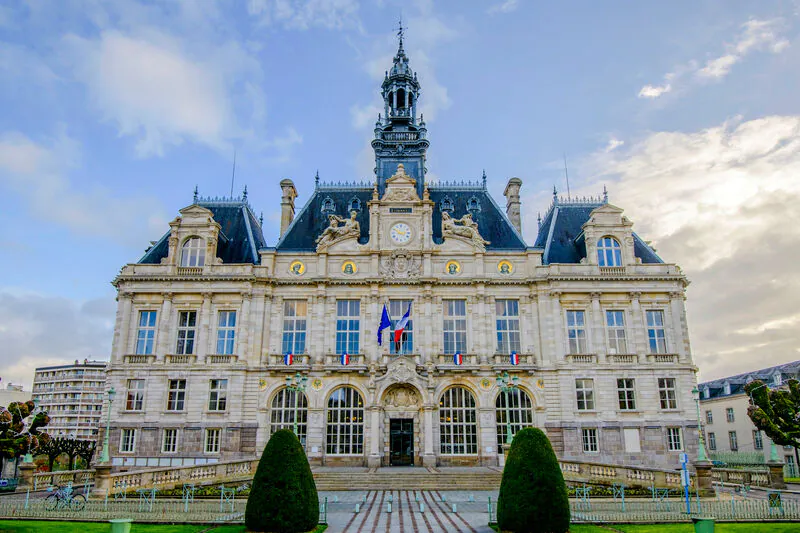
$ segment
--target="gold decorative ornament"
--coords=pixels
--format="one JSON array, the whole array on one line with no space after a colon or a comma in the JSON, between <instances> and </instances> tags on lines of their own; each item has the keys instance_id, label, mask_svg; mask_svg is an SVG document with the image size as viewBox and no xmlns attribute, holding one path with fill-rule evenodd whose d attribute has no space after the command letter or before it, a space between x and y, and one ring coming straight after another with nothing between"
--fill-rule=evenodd
<instances>
[{"instance_id":1,"label":"gold decorative ornament","mask_svg":"<svg viewBox=\"0 0 800 533\"><path fill-rule=\"evenodd\" d=\"M492 385L492 381L491 380L487 378L483 378L480 383L481 388L485 390L489 390L490 389Z\"/></svg>"},{"instance_id":2,"label":"gold decorative ornament","mask_svg":"<svg viewBox=\"0 0 800 533\"><path fill-rule=\"evenodd\" d=\"M501 260L498 264L497 268L499 273L505 275L513 273L514 267L510 261L506 260Z\"/></svg>"},{"instance_id":3,"label":"gold decorative ornament","mask_svg":"<svg viewBox=\"0 0 800 533\"><path fill-rule=\"evenodd\" d=\"M344 274L350 275L354 274L359 270L355 262L348 260L343 263L341 269Z\"/></svg>"},{"instance_id":4,"label":"gold decorative ornament","mask_svg":"<svg viewBox=\"0 0 800 533\"><path fill-rule=\"evenodd\" d=\"M315 378L314 380L313 378L311 385L314 390L318 391L322 389L323 384L321 379L319 378Z\"/></svg>"},{"instance_id":5,"label":"gold decorative ornament","mask_svg":"<svg viewBox=\"0 0 800 533\"><path fill-rule=\"evenodd\" d=\"M461 273L461 266L456 260L451 260L446 263L445 268L445 272L450 275L456 275Z\"/></svg>"},{"instance_id":6,"label":"gold decorative ornament","mask_svg":"<svg viewBox=\"0 0 800 533\"><path fill-rule=\"evenodd\" d=\"M289 272L295 275L299 276L305 273L306 268L303 262L296 260L291 263L289 268Z\"/></svg>"},{"instance_id":7,"label":"gold decorative ornament","mask_svg":"<svg viewBox=\"0 0 800 533\"><path fill-rule=\"evenodd\" d=\"M543 389L545 386L544 380L540 378L540 379L537 380L536 385L539 389Z\"/></svg>"},{"instance_id":8,"label":"gold decorative ornament","mask_svg":"<svg viewBox=\"0 0 800 533\"><path fill-rule=\"evenodd\" d=\"M262 378L260 378L259 381L259 390L261 391L265 391L267 387L267 383L266 379Z\"/></svg>"}]
</instances>

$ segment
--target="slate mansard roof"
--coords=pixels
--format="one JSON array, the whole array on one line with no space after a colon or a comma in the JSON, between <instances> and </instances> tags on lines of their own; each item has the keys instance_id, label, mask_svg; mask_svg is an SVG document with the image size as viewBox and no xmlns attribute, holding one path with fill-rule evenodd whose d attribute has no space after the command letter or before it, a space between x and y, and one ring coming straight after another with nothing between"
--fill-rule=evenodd
<instances>
[{"instance_id":1,"label":"slate mansard roof","mask_svg":"<svg viewBox=\"0 0 800 533\"><path fill-rule=\"evenodd\" d=\"M760 380L766 382L770 387L779 386L787 379L800 379L800 360L791 362L750 372L727 377L698 384L702 400L726 397L745 393L744 386L754 380Z\"/></svg>"},{"instance_id":2,"label":"slate mansard roof","mask_svg":"<svg viewBox=\"0 0 800 533\"><path fill-rule=\"evenodd\" d=\"M258 250L266 246L261 225L246 200L241 198L231 199L203 199L195 200L195 204L212 211L214 220L221 225L217 248L217 255L225 264L240 264L245 263L258 264L260 260ZM168 255L168 247L169 231L158 242L151 247L138 262L146 264L157 264Z\"/></svg>"},{"instance_id":3,"label":"slate mansard roof","mask_svg":"<svg viewBox=\"0 0 800 533\"><path fill-rule=\"evenodd\" d=\"M352 207L356 203L358 213L357 218L361 228L360 244L367 244L369 236L369 215L367 204L372 198L373 188L367 184L360 186L350 186L343 184L338 187L334 184L316 188L313 195L292 222L283 238L276 244L277 252L314 252L316 248L315 240L329 224L328 215L332 213L347 218ZM448 209L452 206L451 214L458 219L468 212L476 222L483 237L491 242L486 250L526 250L526 244L485 188L479 185L470 184L439 186L433 184L429 186L430 198L434 203L432 219L433 241L439 245L443 242L441 229L442 209ZM331 210L323 210L328 206Z\"/></svg>"},{"instance_id":4,"label":"slate mansard roof","mask_svg":"<svg viewBox=\"0 0 800 533\"><path fill-rule=\"evenodd\" d=\"M593 210L604 205L605 201L601 199L585 201L567 201L555 199L553 203L545 215L541 222L534 248L538 248L543 250L542 264L561 263L580 263L581 259L586 258L586 249L583 241L582 226L588 221ZM645 264L663 263L662 259L634 232L634 255Z\"/></svg>"}]
</instances>

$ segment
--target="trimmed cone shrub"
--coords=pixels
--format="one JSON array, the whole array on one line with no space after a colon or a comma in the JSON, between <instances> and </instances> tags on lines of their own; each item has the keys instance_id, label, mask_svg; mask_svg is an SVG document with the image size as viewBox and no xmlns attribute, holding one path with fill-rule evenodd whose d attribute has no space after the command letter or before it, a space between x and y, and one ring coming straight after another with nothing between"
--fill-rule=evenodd
<instances>
[{"instance_id":1,"label":"trimmed cone shrub","mask_svg":"<svg viewBox=\"0 0 800 533\"><path fill-rule=\"evenodd\" d=\"M567 533L570 526L570 510L566 486L556 456L546 435L539 428L524 428L514 436L503 473L498 502L497 513L498 524L501 530L517 533Z\"/></svg>"},{"instance_id":2,"label":"trimmed cone shrub","mask_svg":"<svg viewBox=\"0 0 800 533\"><path fill-rule=\"evenodd\" d=\"M319 503L316 487L306 455L298 439L291 430L281 429L272 435L264 450L254 477L245 512L245 523L248 530L257 532L296 533L311 531L319 524Z\"/></svg>"}]
</instances>

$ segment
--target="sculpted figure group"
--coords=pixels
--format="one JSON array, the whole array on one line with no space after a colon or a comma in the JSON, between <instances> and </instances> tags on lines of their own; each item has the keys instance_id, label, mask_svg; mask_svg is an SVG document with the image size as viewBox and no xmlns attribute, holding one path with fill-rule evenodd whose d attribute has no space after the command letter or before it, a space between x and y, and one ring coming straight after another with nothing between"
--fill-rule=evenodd
<instances>
[{"instance_id":1,"label":"sculpted figure group","mask_svg":"<svg viewBox=\"0 0 800 533\"><path fill-rule=\"evenodd\" d=\"M344 237L360 237L360 223L356 220L357 212L353 209L350 213L350 218L346 219L334 214L328 215L329 225L315 241L318 248L328 245L334 241Z\"/></svg>"},{"instance_id":2,"label":"sculpted figure group","mask_svg":"<svg viewBox=\"0 0 800 533\"><path fill-rule=\"evenodd\" d=\"M470 239L475 246L482 249L490 242L482 238L479 232L477 223L472 218L471 214L467 213L461 219L453 219L447 211L442 212L442 233L443 237L456 236Z\"/></svg>"}]
</instances>

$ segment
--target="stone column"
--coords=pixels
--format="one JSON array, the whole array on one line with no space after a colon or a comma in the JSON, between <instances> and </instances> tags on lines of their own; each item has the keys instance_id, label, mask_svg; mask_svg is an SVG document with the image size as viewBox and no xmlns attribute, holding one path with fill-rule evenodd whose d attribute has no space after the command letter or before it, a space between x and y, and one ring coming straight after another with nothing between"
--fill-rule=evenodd
<instances>
[{"instance_id":1,"label":"stone column","mask_svg":"<svg viewBox=\"0 0 800 533\"><path fill-rule=\"evenodd\" d=\"M365 298L368 306L369 310L363 331L364 337L361 341L362 350L365 355L365 360L369 363L377 363L379 358L379 347L377 344L377 332L382 310L379 306L379 299L377 293L377 286L370 295ZM384 340L388 337L385 331L383 332ZM362 349L366 345L366 350Z\"/></svg>"},{"instance_id":2,"label":"stone column","mask_svg":"<svg viewBox=\"0 0 800 533\"><path fill-rule=\"evenodd\" d=\"M200 312L197 350L197 354L198 362L205 362L205 357L209 352L209 347L211 343L210 336L212 339L211 332L212 325L211 316L212 293L202 293L203 301Z\"/></svg>"},{"instance_id":3,"label":"stone column","mask_svg":"<svg viewBox=\"0 0 800 533\"><path fill-rule=\"evenodd\" d=\"M470 304L469 298L467 302L468 307L467 312L468 317L474 313L477 307L477 316L470 328L468 322L468 336L472 333L473 350L478 356L479 364L484 365L489 364L489 349L486 340L487 328L487 309L485 296L479 287L479 292L475 297L474 303ZM472 310L468 309L472 306Z\"/></svg>"},{"instance_id":4,"label":"stone column","mask_svg":"<svg viewBox=\"0 0 800 533\"><path fill-rule=\"evenodd\" d=\"M33 463L22 463L18 465L19 479L18 486L16 490L18 492L26 492L29 487L32 491L34 487L33 475L37 466Z\"/></svg>"},{"instance_id":5,"label":"stone column","mask_svg":"<svg viewBox=\"0 0 800 533\"><path fill-rule=\"evenodd\" d=\"M632 330L633 334L632 338L634 347L637 354L643 355L648 353L646 343L646 339L640 302L641 292L632 292L628 294L631 301L631 313L632 317L630 329Z\"/></svg>"},{"instance_id":6,"label":"stone column","mask_svg":"<svg viewBox=\"0 0 800 533\"><path fill-rule=\"evenodd\" d=\"M592 345L589 351L598 354L598 362L605 362L607 352L603 332L604 334L602 311L600 304L601 292L591 292L591 309L592 317L591 322L592 328L591 343Z\"/></svg>"},{"instance_id":7,"label":"stone column","mask_svg":"<svg viewBox=\"0 0 800 533\"><path fill-rule=\"evenodd\" d=\"M787 486L784 480L783 471L784 463L779 460L777 461L767 461L767 463L769 470L770 488L780 490L784 490Z\"/></svg>"},{"instance_id":8,"label":"stone column","mask_svg":"<svg viewBox=\"0 0 800 533\"><path fill-rule=\"evenodd\" d=\"M671 337L671 345L675 353L677 353L680 361L685 362L687 358L687 352L685 348L684 333L682 325L683 321L683 300L684 296L682 292L675 291L670 293L670 323L672 327L666 329Z\"/></svg>"},{"instance_id":9,"label":"stone column","mask_svg":"<svg viewBox=\"0 0 800 533\"><path fill-rule=\"evenodd\" d=\"M172 303L173 295L171 292L163 293L163 299L162 306L158 323L157 341L155 351L156 357L160 357L163 359L169 349L170 331L169 325L171 320Z\"/></svg>"},{"instance_id":10,"label":"stone column","mask_svg":"<svg viewBox=\"0 0 800 533\"><path fill-rule=\"evenodd\" d=\"M434 405L424 405L424 443L423 466L428 467L436 467L436 455L434 451L433 430L433 417Z\"/></svg>"},{"instance_id":11,"label":"stone column","mask_svg":"<svg viewBox=\"0 0 800 533\"><path fill-rule=\"evenodd\" d=\"M248 359L250 348L250 328L251 324L250 315L251 302L252 294L249 292L242 292L241 295L242 299L241 316L239 327L240 337L237 352L242 361Z\"/></svg>"},{"instance_id":12,"label":"stone column","mask_svg":"<svg viewBox=\"0 0 800 533\"><path fill-rule=\"evenodd\" d=\"M104 498L111 488L111 481L110 477L112 466L110 462L106 463L102 463L95 465L95 483L91 493L91 498Z\"/></svg>"},{"instance_id":13,"label":"stone column","mask_svg":"<svg viewBox=\"0 0 800 533\"><path fill-rule=\"evenodd\" d=\"M381 409L376 398L370 408L369 406L370 416L370 453L368 457L367 464L368 468L377 468L381 466L380 433L380 419ZM374 391L372 391L372 394L374 398Z\"/></svg>"},{"instance_id":14,"label":"stone column","mask_svg":"<svg viewBox=\"0 0 800 533\"><path fill-rule=\"evenodd\" d=\"M552 300L552 309L553 331L552 330L554 345L553 360L557 362L564 361L566 349L564 343L564 336L563 325L564 319L562 315L562 310L560 302L561 291L553 291L550 293Z\"/></svg>"},{"instance_id":15,"label":"stone column","mask_svg":"<svg viewBox=\"0 0 800 533\"><path fill-rule=\"evenodd\" d=\"M283 316L283 298L279 296L275 297L272 305L273 309L269 318L271 326L270 327L270 331L274 333L270 338L270 342L266 350L270 353L280 354L282 350L282 325L281 321Z\"/></svg>"},{"instance_id":16,"label":"stone column","mask_svg":"<svg viewBox=\"0 0 800 533\"><path fill-rule=\"evenodd\" d=\"M697 484L696 488L701 497L714 496L715 494L715 490L713 486L713 482L711 470L713 465L710 461L698 461L694 463L696 475L696 482ZM782 468L781 470L781 481L782 479Z\"/></svg>"},{"instance_id":17,"label":"stone column","mask_svg":"<svg viewBox=\"0 0 800 533\"><path fill-rule=\"evenodd\" d=\"M260 304L262 314L257 317L259 326L255 328L255 335L253 341L253 363L263 366L263 362L264 355L268 350L270 335L270 318L272 307L272 298L271 294L265 294Z\"/></svg>"},{"instance_id":18,"label":"stone column","mask_svg":"<svg viewBox=\"0 0 800 533\"><path fill-rule=\"evenodd\" d=\"M129 333L132 327L132 293L126 291L120 293L122 311L121 316L121 320L119 326L119 340L116 349L116 362L122 362L124 355L130 351L129 344Z\"/></svg>"}]
</instances>

